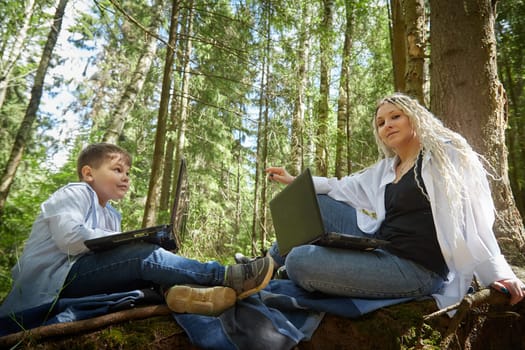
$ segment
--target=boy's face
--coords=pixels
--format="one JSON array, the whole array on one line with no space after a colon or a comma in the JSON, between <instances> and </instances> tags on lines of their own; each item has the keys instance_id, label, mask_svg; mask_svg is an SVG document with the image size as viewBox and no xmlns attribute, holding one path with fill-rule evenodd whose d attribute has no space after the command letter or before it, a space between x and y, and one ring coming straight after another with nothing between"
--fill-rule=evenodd
<instances>
[{"instance_id":1,"label":"boy's face","mask_svg":"<svg viewBox=\"0 0 525 350\"><path fill-rule=\"evenodd\" d=\"M122 156L117 154L112 154L111 157L106 158L98 168L93 168L86 164L82 169L82 180L90 185L95 191L99 199L99 203L104 207L109 200L122 199L129 189L130 184L129 171L130 167L124 162Z\"/></svg>"}]
</instances>

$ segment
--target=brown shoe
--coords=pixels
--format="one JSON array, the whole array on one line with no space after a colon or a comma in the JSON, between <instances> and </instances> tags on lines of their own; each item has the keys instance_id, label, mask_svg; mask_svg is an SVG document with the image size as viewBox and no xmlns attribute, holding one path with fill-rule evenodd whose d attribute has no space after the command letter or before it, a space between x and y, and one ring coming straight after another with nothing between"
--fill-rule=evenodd
<instances>
[{"instance_id":1,"label":"brown shoe","mask_svg":"<svg viewBox=\"0 0 525 350\"><path fill-rule=\"evenodd\" d=\"M261 290L267 285L271 278L274 270L273 259L269 257L264 257L262 258L258 258L246 264L238 264L227 266L224 284L226 286L232 288L236 291L238 299L242 299Z\"/></svg>"},{"instance_id":2,"label":"brown shoe","mask_svg":"<svg viewBox=\"0 0 525 350\"><path fill-rule=\"evenodd\" d=\"M190 313L214 316L220 314L227 309L233 306L237 299L237 293L231 288L220 286L214 286L210 287L193 285L175 285L168 290L165 295L166 303L171 310L178 313Z\"/></svg>"}]
</instances>

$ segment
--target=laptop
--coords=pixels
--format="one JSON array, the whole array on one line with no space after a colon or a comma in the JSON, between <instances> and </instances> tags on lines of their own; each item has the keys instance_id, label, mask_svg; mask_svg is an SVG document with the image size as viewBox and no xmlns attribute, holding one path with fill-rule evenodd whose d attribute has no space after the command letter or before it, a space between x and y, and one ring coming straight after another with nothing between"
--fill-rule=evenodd
<instances>
[{"instance_id":1,"label":"laptop","mask_svg":"<svg viewBox=\"0 0 525 350\"><path fill-rule=\"evenodd\" d=\"M178 178L171 213L170 223L129 231L119 233L107 236L87 240L83 243L92 251L99 251L111 249L121 245L139 242L147 242L157 244L165 249L176 253L180 247L179 233L184 227L187 215L188 203L187 184L186 163L183 158L179 165Z\"/></svg>"},{"instance_id":2,"label":"laptop","mask_svg":"<svg viewBox=\"0 0 525 350\"><path fill-rule=\"evenodd\" d=\"M273 223L280 254L284 256L294 247L307 244L313 244L341 248L369 251L386 246L390 242L371 237L333 232L326 232L323 222L310 170L308 168L273 198L269 203Z\"/></svg>"}]
</instances>

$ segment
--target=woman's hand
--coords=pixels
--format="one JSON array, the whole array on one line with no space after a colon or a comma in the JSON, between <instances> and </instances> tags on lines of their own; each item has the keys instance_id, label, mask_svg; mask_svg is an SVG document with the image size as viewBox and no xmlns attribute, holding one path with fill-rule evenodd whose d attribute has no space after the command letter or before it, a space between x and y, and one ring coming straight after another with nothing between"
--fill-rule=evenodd
<instances>
[{"instance_id":1,"label":"woman's hand","mask_svg":"<svg viewBox=\"0 0 525 350\"><path fill-rule=\"evenodd\" d=\"M270 167L265 170L268 175L268 179L287 185L294 181L295 177L294 177L287 172L284 168L280 167Z\"/></svg>"},{"instance_id":2,"label":"woman's hand","mask_svg":"<svg viewBox=\"0 0 525 350\"><path fill-rule=\"evenodd\" d=\"M497 281L492 284L492 287L499 291L504 293L510 295L510 305L514 305L521 301L525 296L525 286L523 282L516 278L514 279L509 279Z\"/></svg>"}]
</instances>

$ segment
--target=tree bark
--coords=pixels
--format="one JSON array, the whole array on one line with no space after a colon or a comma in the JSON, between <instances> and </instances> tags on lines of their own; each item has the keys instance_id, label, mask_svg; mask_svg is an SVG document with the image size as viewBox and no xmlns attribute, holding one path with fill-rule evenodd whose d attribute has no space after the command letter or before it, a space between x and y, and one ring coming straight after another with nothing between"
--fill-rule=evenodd
<instances>
[{"instance_id":1,"label":"tree bark","mask_svg":"<svg viewBox=\"0 0 525 350\"><path fill-rule=\"evenodd\" d=\"M495 2L488 0L466 0L459 2L452 2L445 0L431 0L431 82L431 108L434 113L442 118L449 127L463 134L476 151L483 155L493 167L498 180L491 180L492 192L497 212L494 229L499 242L510 261L521 256L525 243L523 226L520 215L515 205L508 178L507 155L504 133L507 121L506 106L507 101L504 89L498 78L496 63L496 44L494 31L495 9Z\"/></svg>"},{"instance_id":2,"label":"tree bark","mask_svg":"<svg viewBox=\"0 0 525 350\"><path fill-rule=\"evenodd\" d=\"M341 66L339 92L337 114L337 129L336 144L335 167L335 177L340 178L349 173L351 169L349 169L351 163L348 158L347 152L347 142L350 137L349 119L350 107L349 95L350 93L349 88L351 53L354 25L354 9L352 0L345 0L346 23Z\"/></svg>"},{"instance_id":3,"label":"tree bark","mask_svg":"<svg viewBox=\"0 0 525 350\"><path fill-rule=\"evenodd\" d=\"M59 35L65 10L68 0L60 0L57 6L51 27L40 61L35 77L33 86L31 92L31 97L22 122L18 130L10 155L9 159L4 169L0 182L0 219L4 208L7 197L15 175L22 158L25 148L30 138L32 129L37 113L43 91L45 77L50 63L51 57Z\"/></svg>"},{"instance_id":4,"label":"tree bark","mask_svg":"<svg viewBox=\"0 0 525 350\"><path fill-rule=\"evenodd\" d=\"M405 15L406 33L406 70L404 79L405 81L405 92L409 95L417 99L421 104L426 105L424 88L425 78L425 58L426 36L426 21L424 0L403 0L403 11Z\"/></svg>"},{"instance_id":5,"label":"tree bark","mask_svg":"<svg viewBox=\"0 0 525 350\"><path fill-rule=\"evenodd\" d=\"M405 17L402 11L402 0L390 0L390 34L391 50L393 69L394 87L395 91L404 92L405 89L406 59L406 47L405 24Z\"/></svg>"}]
</instances>

